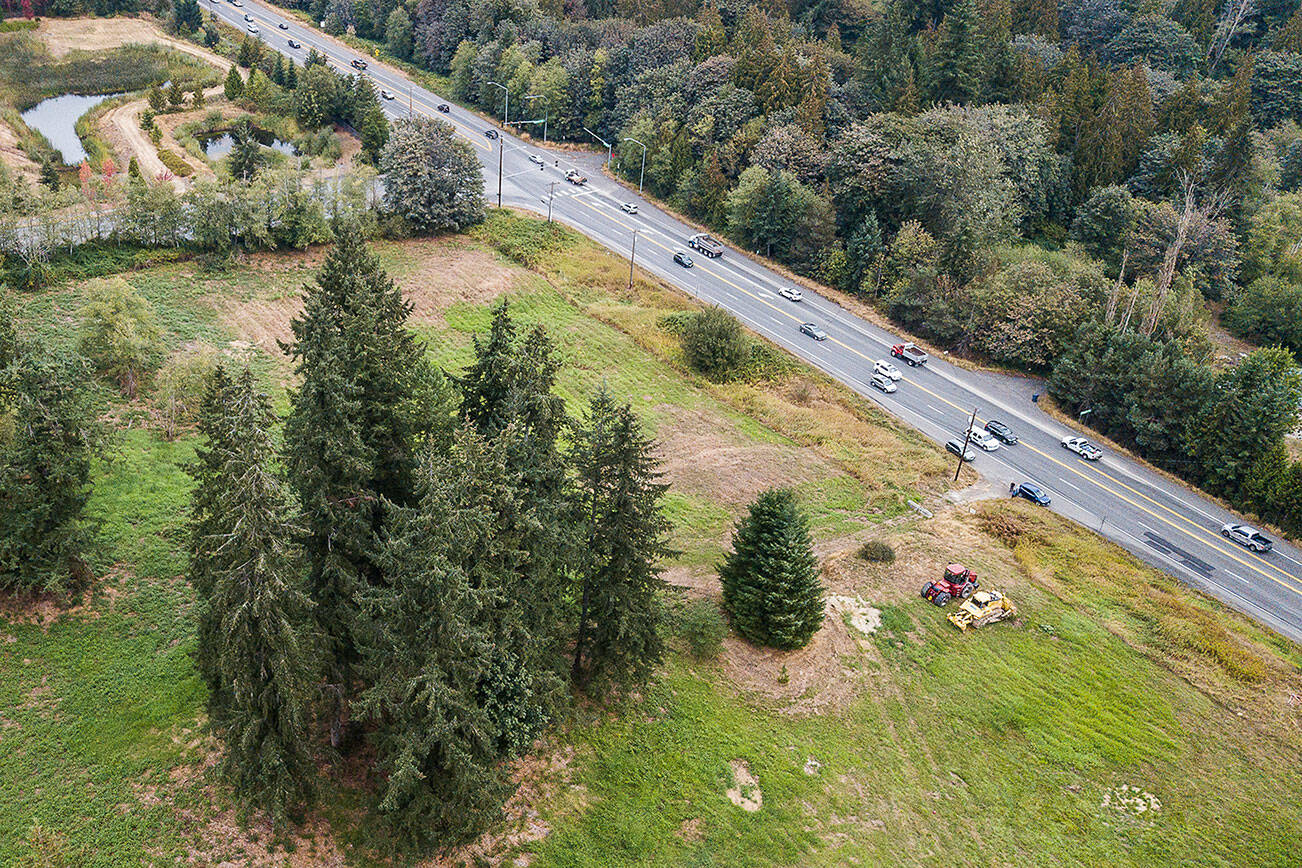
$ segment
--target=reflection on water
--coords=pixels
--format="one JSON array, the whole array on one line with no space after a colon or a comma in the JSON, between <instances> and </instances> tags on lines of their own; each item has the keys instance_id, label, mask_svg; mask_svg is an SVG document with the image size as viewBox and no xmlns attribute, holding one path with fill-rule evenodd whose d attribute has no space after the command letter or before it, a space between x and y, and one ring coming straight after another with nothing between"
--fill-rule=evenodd
<instances>
[{"instance_id":1,"label":"reflection on water","mask_svg":"<svg viewBox=\"0 0 1302 868\"><path fill-rule=\"evenodd\" d=\"M199 138L199 142L207 157L211 159L216 159L226 156L234 147L234 137L228 132L222 132ZM297 153L293 144L276 138L267 132L254 128L253 136L259 143L289 156L293 156Z\"/></svg>"},{"instance_id":2,"label":"reflection on water","mask_svg":"<svg viewBox=\"0 0 1302 868\"><path fill-rule=\"evenodd\" d=\"M78 165L88 157L75 131L76 121L89 110L114 95L87 95L69 94L46 99L20 115L28 127L41 133L61 155L64 163L68 165Z\"/></svg>"}]
</instances>

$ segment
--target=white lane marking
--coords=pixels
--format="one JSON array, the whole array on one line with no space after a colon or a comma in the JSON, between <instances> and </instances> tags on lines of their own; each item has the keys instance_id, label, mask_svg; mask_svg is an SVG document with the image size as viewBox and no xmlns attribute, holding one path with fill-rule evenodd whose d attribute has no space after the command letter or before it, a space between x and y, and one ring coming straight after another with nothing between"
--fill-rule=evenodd
<instances>
[{"instance_id":1,"label":"white lane marking","mask_svg":"<svg viewBox=\"0 0 1302 868\"><path fill-rule=\"evenodd\" d=\"M1246 579L1237 573L1233 571L1228 569L1224 569L1223 571L1245 585L1250 585L1251 583Z\"/></svg>"},{"instance_id":2,"label":"white lane marking","mask_svg":"<svg viewBox=\"0 0 1302 868\"><path fill-rule=\"evenodd\" d=\"M1059 477L1058 481L1061 483L1079 491L1084 491L1076 485L1060 477Z\"/></svg>"}]
</instances>

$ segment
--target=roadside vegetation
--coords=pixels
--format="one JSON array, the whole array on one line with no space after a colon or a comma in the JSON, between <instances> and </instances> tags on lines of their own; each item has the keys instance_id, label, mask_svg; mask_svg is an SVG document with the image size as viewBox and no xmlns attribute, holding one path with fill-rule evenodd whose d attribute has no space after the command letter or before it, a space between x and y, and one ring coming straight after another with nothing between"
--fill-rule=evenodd
<instances>
[{"instance_id":1,"label":"roadside vegetation","mask_svg":"<svg viewBox=\"0 0 1302 868\"><path fill-rule=\"evenodd\" d=\"M1300 826L1276 807L1302 793L1297 741L1300 650L1069 523L1019 500L944 507L950 461L932 445L803 365L715 382L693 372L673 321L698 309L682 295L640 275L630 290L624 264L569 230L497 211L470 233L437 240L377 243L379 262L413 304L409 324L437 368L466 371L504 298L521 333L538 324L555 339L557 395L576 410L600 387L629 401L660 447L670 530L663 639L670 655L642 691L608 705L575 705L512 771L523 790L506 808L505 835L454 851L466 861L528 853L541 865L713 863L768 864L1052 858L1139 865L1186 861L1288 865ZM127 398L121 371L98 364L87 397L110 434L105 459L94 462L85 517L98 525L85 557L92 580L69 598L7 597L1 641L0 861L72 861L110 850L128 861L188 854L204 862L250 859L278 845L258 812L242 821L205 713L208 692L192 654L200 645L187 520L199 437L193 370L247 365L277 416L288 414L299 381L279 347L301 307L299 288L322 270L321 251L254 254L228 270L205 270L195 261L149 266L109 283L66 282L12 297L19 332L61 354L102 353L105 317L127 317L142 340L123 355L142 359L137 397ZM718 573L731 532L758 494L775 484L790 488L807 522L829 613L806 647L787 652L757 648L724 629ZM369 864L411 851L369 808L382 783L364 762L325 767L305 825L286 830L299 858ZM1018 603L1019 619L961 636L917 590L957 558ZM904 500L927 502L937 514L923 521ZM963 822L935 823L938 810Z\"/></svg>"}]
</instances>

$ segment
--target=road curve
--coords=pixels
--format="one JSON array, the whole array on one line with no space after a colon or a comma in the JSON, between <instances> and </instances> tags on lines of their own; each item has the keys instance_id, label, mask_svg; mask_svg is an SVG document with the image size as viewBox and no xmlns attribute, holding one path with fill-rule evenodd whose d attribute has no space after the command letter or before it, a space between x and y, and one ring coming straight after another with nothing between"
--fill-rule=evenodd
<instances>
[{"instance_id":1,"label":"road curve","mask_svg":"<svg viewBox=\"0 0 1302 868\"><path fill-rule=\"evenodd\" d=\"M445 100L417 85L400 72L304 24L281 10L248 0L239 8L224 0L203 0L202 5L222 20L247 32L244 14L252 16L264 43L302 62L310 48L326 55L331 66L348 73L352 59L368 60L365 75L396 98L381 102L390 118L413 114L444 119L472 144L482 160L488 200L496 203L500 184L502 204L545 213L550 205L552 216L621 255L628 255L636 230L638 266L703 301L723 307L747 325L941 443L963 432L974 410L979 424L994 417L1012 426L1021 443L976 455L975 469L1000 483L1035 481L1051 495L1053 510L1094 530L1143 559L1297 642L1302 642L1302 552L1281 542L1267 555L1249 551L1220 536L1221 524L1241 519L1208 498L1153 471L1124 454L1109 453L1090 463L1061 448L1060 439L1074 432L1037 409L1016 377L966 370L934 357L925 367L905 368L897 393L884 394L869 386L874 360L888 358L895 336L826 298L805 290L802 303L788 302L777 294L789 282L777 273L731 250L713 261L697 254L691 270L673 263L673 254L695 230L600 174L601 157L550 151L505 133L495 142L482 134L492 125L476 114L451 104L448 114L435 111ZM814 321L829 335L818 343L798 333L800 322ZM568 169L580 169L590 180L580 188L563 181ZM639 214L628 215L619 206L636 202ZM303 45L295 51L287 43L291 37ZM542 158L542 167L528 160L531 154Z\"/></svg>"}]
</instances>

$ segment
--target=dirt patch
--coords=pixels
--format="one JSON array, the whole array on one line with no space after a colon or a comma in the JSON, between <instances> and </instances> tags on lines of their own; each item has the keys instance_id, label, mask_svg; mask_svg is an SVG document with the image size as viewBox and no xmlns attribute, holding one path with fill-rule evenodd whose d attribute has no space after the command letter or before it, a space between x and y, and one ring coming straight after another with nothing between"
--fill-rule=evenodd
<instances>
[{"instance_id":1,"label":"dirt patch","mask_svg":"<svg viewBox=\"0 0 1302 868\"><path fill-rule=\"evenodd\" d=\"M163 44L175 50L200 58L226 71L232 65L230 61L193 44L176 39L164 33L151 21L141 18L114 17L110 18L48 18L42 21L36 33L43 40L51 55L58 58L74 50L96 51L113 49L130 44Z\"/></svg>"},{"instance_id":2,"label":"dirt patch","mask_svg":"<svg viewBox=\"0 0 1302 868\"><path fill-rule=\"evenodd\" d=\"M754 776L745 760L735 759L730 761L733 778L733 785L726 792L728 799L735 805L748 812L756 812L761 809L763 801L762 791L759 786L758 779Z\"/></svg>"},{"instance_id":3,"label":"dirt patch","mask_svg":"<svg viewBox=\"0 0 1302 868\"><path fill-rule=\"evenodd\" d=\"M735 426L715 410L704 408L688 409L662 404L656 408L657 414L669 420L658 425L657 432L665 476L676 491L700 495L716 502L741 507L750 502L763 490L777 486L789 486L833 475L837 472L819 456L800 447L756 442L734 434Z\"/></svg>"},{"instance_id":4,"label":"dirt patch","mask_svg":"<svg viewBox=\"0 0 1302 868\"><path fill-rule=\"evenodd\" d=\"M676 833L680 840L691 843L702 840L704 834L702 826L702 820L699 818L694 818L683 821Z\"/></svg>"},{"instance_id":5,"label":"dirt patch","mask_svg":"<svg viewBox=\"0 0 1302 868\"><path fill-rule=\"evenodd\" d=\"M827 595L828 617L838 617L848 622L850 627L865 636L872 635L881 625L881 610L868 605L861 598L842 595Z\"/></svg>"},{"instance_id":6,"label":"dirt patch","mask_svg":"<svg viewBox=\"0 0 1302 868\"><path fill-rule=\"evenodd\" d=\"M413 304L412 321L445 325L444 312L454 304L484 305L515 290L526 275L514 266L501 262L491 251L440 240L408 242L403 249L403 254L414 258L413 267L395 268L391 271L403 293Z\"/></svg>"},{"instance_id":7,"label":"dirt patch","mask_svg":"<svg viewBox=\"0 0 1302 868\"><path fill-rule=\"evenodd\" d=\"M101 578L93 582L78 595L56 594L12 594L0 596L0 621L14 625L38 625L46 633L52 625L64 617L91 619L99 618L102 613L93 605L96 592L102 593L108 598L110 610L124 593L123 582L131 575L123 565L115 565Z\"/></svg>"},{"instance_id":8,"label":"dirt patch","mask_svg":"<svg viewBox=\"0 0 1302 868\"><path fill-rule=\"evenodd\" d=\"M303 309L302 297L296 294L274 299L256 298L238 302L226 302L220 310L221 319L233 331L239 334L243 340L231 341L230 348L235 355L246 354L250 344L274 359L283 359L284 355L280 349L278 342L292 340L291 320Z\"/></svg>"},{"instance_id":9,"label":"dirt patch","mask_svg":"<svg viewBox=\"0 0 1302 868\"><path fill-rule=\"evenodd\" d=\"M14 171L33 180L39 177L40 167L23 152L19 146L18 136L14 130L5 123L0 122L0 161Z\"/></svg>"}]
</instances>

